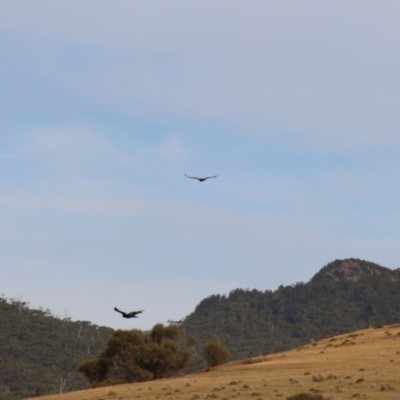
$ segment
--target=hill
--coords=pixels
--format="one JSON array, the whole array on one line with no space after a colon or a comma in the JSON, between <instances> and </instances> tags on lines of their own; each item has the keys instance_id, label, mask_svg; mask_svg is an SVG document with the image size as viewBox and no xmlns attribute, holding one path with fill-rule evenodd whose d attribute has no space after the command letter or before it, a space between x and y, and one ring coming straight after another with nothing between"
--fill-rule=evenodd
<instances>
[{"instance_id":1,"label":"hill","mask_svg":"<svg viewBox=\"0 0 400 400\"><path fill-rule=\"evenodd\" d=\"M49 310L35 309L30 309L27 303L15 300L0 299L0 400L17 400L25 397L80 389L89 387L87 380L77 371L77 366L80 362L104 349L113 329L97 326L85 321L78 321L72 322L69 318L61 319L54 317Z\"/></svg>"},{"instance_id":2,"label":"hill","mask_svg":"<svg viewBox=\"0 0 400 400\"><path fill-rule=\"evenodd\" d=\"M339 334L378 325L392 324L400 321L400 269L392 270L370 262L354 259L335 261L325 266L307 283L299 283L289 286L281 286L275 291L264 291L235 289L228 296L214 295L202 301L191 314L186 317L180 327L188 335L193 334L198 340L192 365L190 371L198 370L204 366L200 351L205 343L215 334L219 336L231 352L231 360L248 359L255 356L264 355L295 348L328 335ZM86 321L74 321L54 317L49 310L30 309L28 303L0 298L0 400L17 400L25 397L83 389L89 386L86 380L78 371L77 367L83 360L93 358L104 349L113 330L109 328L96 326Z\"/></svg>"},{"instance_id":3,"label":"hill","mask_svg":"<svg viewBox=\"0 0 400 400\"><path fill-rule=\"evenodd\" d=\"M203 371L186 376L142 383L127 384L43 397L41 400L79 400L122 399L127 400L140 398L141 400L166 399L192 400L201 399L232 399L237 398L242 400L284 398L301 392L319 394L326 399L332 398L336 400L359 399L375 399L390 400L398 396L400 385L398 371L400 364L400 324L376 329L368 329L324 339L290 351L234 362L220 366L209 372Z\"/></svg>"},{"instance_id":4,"label":"hill","mask_svg":"<svg viewBox=\"0 0 400 400\"><path fill-rule=\"evenodd\" d=\"M197 337L199 350L212 335L218 335L230 351L232 360L277 352L297 347L313 339L318 340L324 336L362 329L371 325L384 325L400 322L400 269L392 270L367 261L355 259L335 260L324 267L307 283L299 283L289 286L281 286L275 291L265 291L236 289L230 292L228 296L213 295L200 302L193 312L185 318L181 326L188 333ZM200 368L203 364L198 354L193 368Z\"/></svg>"}]
</instances>

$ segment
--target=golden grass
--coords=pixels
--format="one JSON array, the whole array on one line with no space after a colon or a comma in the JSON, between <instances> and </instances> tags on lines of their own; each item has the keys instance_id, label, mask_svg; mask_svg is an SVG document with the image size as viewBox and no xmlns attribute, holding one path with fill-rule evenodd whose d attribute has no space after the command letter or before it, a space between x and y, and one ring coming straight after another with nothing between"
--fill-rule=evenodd
<instances>
[{"instance_id":1,"label":"golden grass","mask_svg":"<svg viewBox=\"0 0 400 400\"><path fill-rule=\"evenodd\" d=\"M243 400L247 399L258 400L274 399L279 400L300 392L321 393L325 398L338 399L400 399L400 324L376 329L368 329L324 339L290 351L226 364L208 372L200 372L185 376L142 383L127 384L41 397L41 400L119 400L139 399L143 400L158 399L171 400L236 399Z\"/></svg>"}]
</instances>

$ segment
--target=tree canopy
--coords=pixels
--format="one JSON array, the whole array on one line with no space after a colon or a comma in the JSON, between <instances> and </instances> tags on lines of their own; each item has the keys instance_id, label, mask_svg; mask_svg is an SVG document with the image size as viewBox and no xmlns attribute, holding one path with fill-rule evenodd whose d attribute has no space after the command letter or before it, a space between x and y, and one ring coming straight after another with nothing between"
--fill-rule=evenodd
<instances>
[{"instance_id":1,"label":"tree canopy","mask_svg":"<svg viewBox=\"0 0 400 400\"><path fill-rule=\"evenodd\" d=\"M182 348L178 342L180 331L178 326L174 325L165 326L157 323L150 332L146 333L136 329L130 330L117 330L110 338L106 347L95 359L82 362L79 366L79 371L84 374L93 387L112 384L151 380L171 376L184 369L190 360L191 353L187 348Z\"/></svg>"}]
</instances>

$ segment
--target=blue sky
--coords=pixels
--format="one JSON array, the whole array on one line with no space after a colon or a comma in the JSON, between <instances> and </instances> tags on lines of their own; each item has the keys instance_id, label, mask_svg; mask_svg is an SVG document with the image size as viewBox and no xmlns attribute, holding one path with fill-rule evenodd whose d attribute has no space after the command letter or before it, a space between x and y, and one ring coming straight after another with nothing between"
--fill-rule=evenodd
<instances>
[{"instance_id":1,"label":"blue sky","mask_svg":"<svg viewBox=\"0 0 400 400\"><path fill-rule=\"evenodd\" d=\"M239 288L269 289L310 279L322 266L337 258L355 257L369 260L394 269L400 267L400 134L400 56L400 3L393 1L170 1L38 0L31 2L17 0L0 2L0 257L1 291L7 298L17 298L51 310L55 314L118 328L150 328L154 323L182 319L205 297ZM146 309L139 321L124 321L111 309L115 306L125 310ZM202 183L184 178L184 173L199 176L218 174L218 178Z\"/></svg>"}]
</instances>

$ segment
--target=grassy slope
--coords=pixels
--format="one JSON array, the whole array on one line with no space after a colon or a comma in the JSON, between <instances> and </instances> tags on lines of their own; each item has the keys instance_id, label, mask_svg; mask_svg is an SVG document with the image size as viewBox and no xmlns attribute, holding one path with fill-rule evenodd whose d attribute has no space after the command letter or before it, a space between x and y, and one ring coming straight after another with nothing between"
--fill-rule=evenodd
<instances>
[{"instance_id":1,"label":"grassy slope","mask_svg":"<svg viewBox=\"0 0 400 400\"><path fill-rule=\"evenodd\" d=\"M219 367L210 372L195 373L183 377L79 391L70 393L40 397L41 400L73 400L139 399L143 400L158 399L177 399L182 400L211 398L224 399L237 398L241 400L248 399L277 399L301 392L310 392L310 389L320 390L325 397L332 396L335 400L344 399L388 399L400 398L400 324L376 329L368 329L324 339L293 350L248 360L229 363ZM327 379L321 382L313 382L313 376L322 374L325 378L330 374L340 375L335 379ZM383 384L390 385L392 390L380 390ZM364 380L356 383L360 379Z\"/></svg>"}]
</instances>

